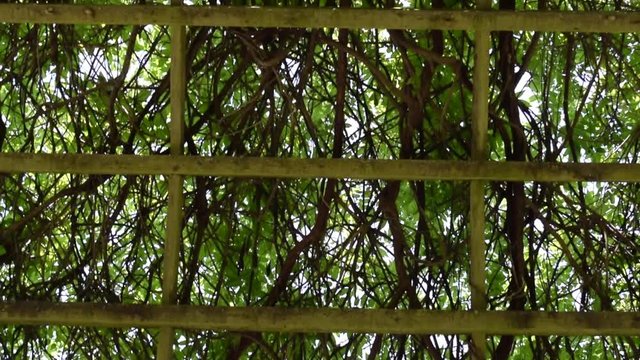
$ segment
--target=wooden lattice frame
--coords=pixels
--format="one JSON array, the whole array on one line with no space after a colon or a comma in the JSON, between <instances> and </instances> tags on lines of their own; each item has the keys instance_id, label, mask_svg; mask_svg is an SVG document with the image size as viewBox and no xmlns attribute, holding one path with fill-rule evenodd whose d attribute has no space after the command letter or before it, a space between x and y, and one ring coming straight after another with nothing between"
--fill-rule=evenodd
<instances>
[{"instance_id":1,"label":"wooden lattice frame","mask_svg":"<svg viewBox=\"0 0 640 360\"><path fill-rule=\"evenodd\" d=\"M602 12L514 12L490 11L490 1L480 0L476 11L399 10L207 7L182 6L181 0L172 0L171 6L145 5L141 6L37 5L0 4L0 22L128 25L145 24L171 25L171 156L39 154L0 154L0 172L11 173L32 172L92 174L161 174L169 176L168 218L164 256L162 305L126 305L23 303L0 304L0 323L8 324L119 327L152 327L161 329L158 351L158 358L171 358L175 328L226 330L231 331L417 333L472 334L475 358L483 358L486 348L484 337L489 334L548 335L640 335L640 313L608 312L589 313L509 312L486 311L484 223L484 185L487 180L533 181L613 181L640 182L640 164L563 164L486 162L488 107L489 36L491 31L523 30L557 32L640 32L640 13ZM471 182L470 215L470 265L471 310L466 312L403 310L241 308L219 308L175 305L181 216L183 179L185 175L213 176L300 178L307 177L412 180L465 180ZM185 26L217 26L367 28L466 30L475 32L475 49L472 160L467 162L402 160L286 159L207 157L185 157L182 148L186 85L185 64Z\"/></svg>"}]
</instances>

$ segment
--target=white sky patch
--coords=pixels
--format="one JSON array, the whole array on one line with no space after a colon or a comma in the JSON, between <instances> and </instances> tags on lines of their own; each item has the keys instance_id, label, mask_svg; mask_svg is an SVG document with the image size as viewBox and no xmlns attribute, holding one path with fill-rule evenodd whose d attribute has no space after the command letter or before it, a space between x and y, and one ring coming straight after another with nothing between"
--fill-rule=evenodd
<instances>
[{"instance_id":1,"label":"white sky patch","mask_svg":"<svg viewBox=\"0 0 640 360\"><path fill-rule=\"evenodd\" d=\"M543 233L544 231L544 225L542 221L538 219L535 219L534 222L534 227L538 232Z\"/></svg>"},{"instance_id":2,"label":"white sky patch","mask_svg":"<svg viewBox=\"0 0 640 360\"><path fill-rule=\"evenodd\" d=\"M350 117L346 117L345 122L345 130L347 134L347 137L350 138L360 130L360 126L359 122L354 119Z\"/></svg>"},{"instance_id":3,"label":"white sky patch","mask_svg":"<svg viewBox=\"0 0 640 360\"><path fill-rule=\"evenodd\" d=\"M528 102L530 106L537 109L541 106L540 102L536 98L535 92L528 86L532 78L529 72L525 71L521 77L518 83L515 88L515 92L519 95L520 98ZM521 70L517 67L516 67L516 72Z\"/></svg>"},{"instance_id":4,"label":"white sky patch","mask_svg":"<svg viewBox=\"0 0 640 360\"><path fill-rule=\"evenodd\" d=\"M335 333L333 334L336 344L339 346L344 346L348 344L349 342L349 338L347 333Z\"/></svg>"}]
</instances>

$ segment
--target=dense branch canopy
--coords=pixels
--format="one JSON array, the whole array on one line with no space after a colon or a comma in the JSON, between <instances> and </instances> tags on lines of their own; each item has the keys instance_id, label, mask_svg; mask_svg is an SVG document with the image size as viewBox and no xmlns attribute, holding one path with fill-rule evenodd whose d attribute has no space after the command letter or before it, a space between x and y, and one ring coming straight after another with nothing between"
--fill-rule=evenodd
<instances>
[{"instance_id":1,"label":"dense branch canopy","mask_svg":"<svg viewBox=\"0 0 640 360\"><path fill-rule=\"evenodd\" d=\"M473 53L473 32L452 31L220 28L190 27L187 32L188 83L185 141L186 154L303 158L412 159L466 160L470 159ZM468 182L424 181L287 180L256 178L187 177L185 181L184 231L180 255L178 303L226 306L263 306L464 310L469 308L468 266ZM0 152L116 154L169 154L169 33L165 26L0 25ZM161 271L167 207L167 186L164 176L100 176L0 173L0 301L35 300L58 302L160 303ZM491 182L486 190L488 304L491 310L590 311L640 311L640 252L639 183L519 183ZM492 33L489 141L490 160L637 163L640 150L639 35L518 32ZM337 334L274 334L179 331L176 349L179 357L320 358L367 356L371 358L461 358L469 352L468 336ZM158 331L12 326L0 329L0 346L7 357L110 357L114 350L152 358ZM638 338L510 337L491 337L489 347L495 358L585 357L640 358ZM500 9L581 10L638 10L622 1L500 1ZM442 0L408 2L346 1L339 6L470 9L473 3ZM335 2L232 1L223 5L335 7Z\"/></svg>"}]
</instances>

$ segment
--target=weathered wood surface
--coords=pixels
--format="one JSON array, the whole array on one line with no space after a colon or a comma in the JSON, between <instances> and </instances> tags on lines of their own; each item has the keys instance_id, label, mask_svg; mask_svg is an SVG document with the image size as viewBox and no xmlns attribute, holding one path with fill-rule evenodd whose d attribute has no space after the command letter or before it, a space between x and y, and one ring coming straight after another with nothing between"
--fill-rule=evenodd
<instances>
[{"instance_id":1,"label":"weathered wood surface","mask_svg":"<svg viewBox=\"0 0 640 360\"><path fill-rule=\"evenodd\" d=\"M467 30L482 28L492 31L512 31L585 32L611 33L640 31L640 12L590 12L524 11L519 12L480 10L437 10L363 9L231 7L142 5L68 5L0 4L0 22L21 23L99 24L118 25L142 25L147 24L201 26L273 27L288 28L345 28L356 29L369 28Z\"/></svg>"},{"instance_id":2,"label":"weathered wood surface","mask_svg":"<svg viewBox=\"0 0 640 360\"><path fill-rule=\"evenodd\" d=\"M0 153L0 173L73 173L82 174L169 175L268 178L331 178L401 180L463 180L563 182L578 181L622 182L640 182L640 164L550 163L474 161L415 160L308 159L235 157L207 157L172 155L112 155Z\"/></svg>"},{"instance_id":3,"label":"weathered wood surface","mask_svg":"<svg viewBox=\"0 0 640 360\"><path fill-rule=\"evenodd\" d=\"M98 327L123 328L133 327L150 328L165 327L208 330L312 333L323 332L383 333L404 334L462 334L474 332L484 332L488 334L557 335L640 335L640 313L614 312L483 312L365 309L297 309L270 307L263 308L190 306L178 305L130 305L79 303L48 303L25 302L0 304L0 323L7 324L85 326Z\"/></svg>"}]
</instances>

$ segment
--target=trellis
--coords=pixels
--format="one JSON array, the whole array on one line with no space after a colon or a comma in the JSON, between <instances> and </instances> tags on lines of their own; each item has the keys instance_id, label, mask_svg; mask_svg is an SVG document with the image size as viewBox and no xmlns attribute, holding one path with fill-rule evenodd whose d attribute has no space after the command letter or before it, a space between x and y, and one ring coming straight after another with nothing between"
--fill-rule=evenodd
<instances>
[{"instance_id":1,"label":"trellis","mask_svg":"<svg viewBox=\"0 0 640 360\"><path fill-rule=\"evenodd\" d=\"M484 359L486 335L640 335L640 314L619 312L564 313L486 311L485 292L484 197L486 181L575 181L640 182L640 164L523 163L486 161L487 146L489 47L490 32L521 30L559 32L640 32L640 13L602 12L515 12L491 11L491 2L480 0L475 11L398 10L215 7L183 6L181 0L172 0L171 6L145 5L136 6L46 5L0 4L0 22L27 23L138 25L149 24L170 25L171 43L171 117L170 132L171 156L44 154L0 153L0 173L44 173L166 175L169 180L168 215L164 255L162 305L96 304L62 303L57 304L28 302L0 304L0 323L6 324L160 328L158 358L171 358L175 328L239 331L288 332L331 332L472 334L475 357ZM426 311L422 310L227 308L176 305L177 275L183 204L183 176L271 177L276 178L338 178L404 180L462 180L471 182L470 209L470 272L471 310L464 312ZM185 26L247 26L260 27L430 29L475 31L475 64L473 76L473 137L471 161L235 158L231 157L199 157L183 155L183 129L186 91Z\"/></svg>"}]
</instances>

